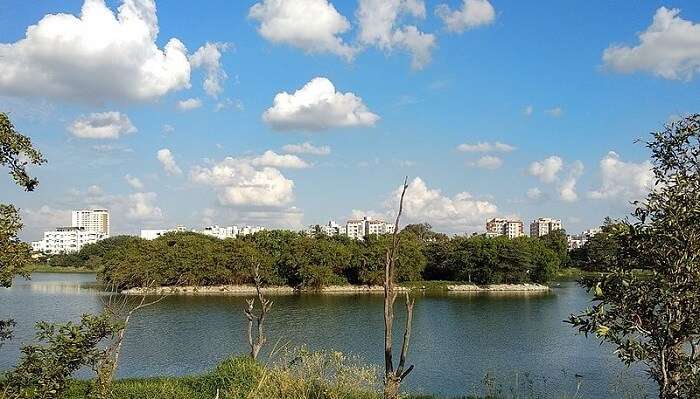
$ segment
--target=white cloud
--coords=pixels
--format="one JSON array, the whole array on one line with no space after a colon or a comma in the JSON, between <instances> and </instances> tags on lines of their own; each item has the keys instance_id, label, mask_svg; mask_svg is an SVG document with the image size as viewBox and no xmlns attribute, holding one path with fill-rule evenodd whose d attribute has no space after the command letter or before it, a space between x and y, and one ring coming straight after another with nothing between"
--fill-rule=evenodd
<instances>
[{"instance_id":1,"label":"white cloud","mask_svg":"<svg viewBox=\"0 0 700 399\"><path fill-rule=\"evenodd\" d=\"M567 177L562 183L559 189L560 198L564 201L569 202L574 202L578 200L578 195L576 191L576 185L579 177L583 174L584 166L581 161L575 161L570 167L569 175Z\"/></svg>"},{"instance_id":2,"label":"white cloud","mask_svg":"<svg viewBox=\"0 0 700 399\"><path fill-rule=\"evenodd\" d=\"M202 107L202 101L198 98L189 98L189 99L178 101L177 106L178 109L182 111L187 111Z\"/></svg>"},{"instance_id":3,"label":"white cloud","mask_svg":"<svg viewBox=\"0 0 700 399\"><path fill-rule=\"evenodd\" d=\"M326 0L264 0L255 4L250 8L249 17L260 22L258 30L261 36L273 43L280 43L290 45L301 49L308 53L317 53L328 52L340 56L349 61L353 59L356 49L346 44L339 35L350 30L350 24L346 18L338 12L332 4Z\"/></svg>"},{"instance_id":4,"label":"white cloud","mask_svg":"<svg viewBox=\"0 0 700 399\"><path fill-rule=\"evenodd\" d=\"M331 152L331 148L328 146L316 146L307 141L303 143L295 144L288 144L283 146L283 151L290 153L306 154L317 155L329 155Z\"/></svg>"},{"instance_id":5,"label":"white cloud","mask_svg":"<svg viewBox=\"0 0 700 399\"><path fill-rule=\"evenodd\" d=\"M228 157L210 167L195 166L190 173L190 178L193 182L213 187L217 194L220 204L226 206L241 206L248 205L252 206L281 207L292 202L294 198L293 190L294 182L286 177L277 169L270 167L257 168L251 164L251 160Z\"/></svg>"},{"instance_id":6,"label":"white cloud","mask_svg":"<svg viewBox=\"0 0 700 399\"><path fill-rule=\"evenodd\" d=\"M228 109L232 108L239 111L243 111L244 107L243 102L239 99L226 98L216 103L214 110L218 112L224 109Z\"/></svg>"},{"instance_id":7,"label":"white cloud","mask_svg":"<svg viewBox=\"0 0 700 399\"><path fill-rule=\"evenodd\" d=\"M416 222L427 222L438 228L448 230L452 232L464 232L468 230L483 230L483 224L486 218L497 213L498 209L496 205L488 201L475 199L467 192L458 193L452 198L443 195L439 189L430 189L420 177L416 177L411 181L407 190L404 202L405 221L409 223ZM400 186L393 194L391 199L385 204L391 209L397 207L401 191ZM393 209L389 214L393 214Z\"/></svg>"},{"instance_id":8,"label":"white cloud","mask_svg":"<svg viewBox=\"0 0 700 399\"><path fill-rule=\"evenodd\" d=\"M116 139L123 135L137 132L137 130L128 117L128 116L119 112L111 111L110 112L92 113L86 116L84 115L79 117L68 126L68 130L76 137L90 139Z\"/></svg>"},{"instance_id":9,"label":"white cloud","mask_svg":"<svg viewBox=\"0 0 700 399\"><path fill-rule=\"evenodd\" d=\"M57 209L47 205L43 205L38 208L21 208L21 215L25 226L22 232L22 236L27 237L26 240L37 240L42 238L42 232L48 230L58 227L70 225L71 217L71 209Z\"/></svg>"},{"instance_id":10,"label":"white cloud","mask_svg":"<svg viewBox=\"0 0 700 399\"><path fill-rule=\"evenodd\" d=\"M371 112L362 101L362 99L351 92L343 93L337 91L331 81L322 77L316 77L292 94L285 92L278 93L273 100L273 106L265 111L262 118L276 130L297 130L318 131L336 127L373 126L380 117Z\"/></svg>"},{"instance_id":11,"label":"white cloud","mask_svg":"<svg viewBox=\"0 0 700 399\"><path fill-rule=\"evenodd\" d=\"M137 177L134 177L128 174L124 176L124 178L131 187L138 190L143 189L144 185L142 181Z\"/></svg>"},{"instance_id":12,"label":"white cloud","mask_svg":"<svg viewBox=\"0 0 700 399\"><path fill-rule=\"evenodd\" d=\"M601 187L597 190L593 191L589 193L589 197L593 199L605 199L630 201L643 199L649 191L654 186L654 176L652 170L652 165L650 161L639 163L626 162L622 161L617 153L611 151L600 161Z\"/></svg>"},{"instance_id":13,"label":"white cloud","mask_svg":"<svg viewBox=\"0 0 700 399\"><path fill-rule=\"evenodd\" d=\"M560 107L553 107L555 108L548 109L544 111L546 114L552 117L557 118L563 115L563 109Z\"/></svg>"},{"instance_id":14,"label":"white cloud","mask_svg":"<svg viewBox=\"0 0 700 399\"><path fill-rule=\"evenodd\" d=\"M140 192L138 193L130 194L127 198L127 212L126 214L127 218L135 220L156 220L164 218L163 217L162 209L153 203L157 200L157 194L152 192Z\"/></svg>"},{"instance_id":15,"label":"white cloud","mask_svg":"<svg viewBox=\"0 0 700 399\"><path fill-rule=\"evenodd\" d=\"M545 183L552 183L558 179L558 173L563 169L563 160L558 156L551 156L541 161L536 161L530 164L528 171L529 174L536 177Z\"/></svg>"},{"instance_id":16,"label":"white cloud","mask_svg":"<svg viewBox=\"0 0 700 399\"><path fill-rule=\"evenodd\" d=\"M222 84L227 78L226 72L222 69L220 60L222 53L228 49L229 45L226 43L212 43L208 42L189 57L192 67L196 68L203 67L206 71L206 77L203 83L203 87L206 93L211 96L216 98L223 90Z\"/></svg>"},{"instance_id":17,"label":"white cloud","mask_svg":"<svg viewBox=\"0 0 700 399\"><path fill-rule=\"evenodd\" d=\"M98 185L91 185L87 188L87 192L88 194L94 196L103 194L102 193L102 188Z\"/></svg>"},{"instance_id":18,"label":"white cloud","mask_svg":"<svg viewBox=\"0 0 700 399\"><path fill-rule=\"evenodd\" d=\"M481 142L474 144L461 144L457 147L458 151L465 152L511 152L516 149L514 146L507 144L499 142L489 143L491 142Z\"/></svg>"},{"instance_id":19,"label":"white cloud","mask_svg":"<svg viewBox=\"0 0 700 399\"><path fill-rule=\"evenodd\" d=\"M471 166L475 166L479 168L486 169L497 169L501 167L503 162L502 162L501 158L495 156L489 155L485 155L480 158L475 162L468 164Z\"/></svg>"},{"instance_id":20,"label":"white cloud","mask_svg":"<svg viewBox=\"0 0 700 399\"><path fill-rule=\"evenodd\" d=\"M163 148L165 149L160 149L157 153L157 158L162 165L165 171L170 175L177 175L182 174L182 171L175 161L174 157L169 149Z\"/></svg>"},{"instance_id":21,"label":"white cloud","mask_svg":"<svg viewBox=\"0 0 700 399\"><path fill-rule=\"evenodd\" d=\"M423 0L361 0L356 14L360 26L359 40L363 45L375 46L384 51L391 51L395 48L400 48L409 51L412 57L412 69L422 69L430 62L432 49L436 46L434 35L422 32L414 25L397 26L397 21L401 15L407 14L417 18L425 18L425 6Z\"/></svg>"},{"instance_id":22,"label":"white cloud","mask_svg":"<svg viewBox=\"0 0 700 399\"><path fill-rule=\"evenodd\" d=\"M646 71L667 79L676 79L691 80L700 70L700 24L680 18L680 9L669 9L662 7L655 12L652 24L644 31L638 34L639 44L634 47L619 45L611 45L603 52L603 60L606 66L616 71L624 73L631 73L637 71Z\"/></svg>"},{"instance_id":23,"label":"white cloud","mask_svg":"<svg viewBox=\"0 0 700 399\"><path fill-rule=\"evenodd\" d=\"M308 168L310 165L296 155L286 154L278 154L273 151L269 150L259 156L254 158L249 162L254 166L268 166L282 168L290 168L297 169Z\"/></svg>"},{"instance_id":24,"label":"white cloud","mask_svg":"<svg viewBox=\"0 0 700 399\"><path fill-rule=\"evenodd\" d=\"M460 33L466 30L477 27L491 24L495 19L495 9L488 0L464 0L461 8L453 11L447 4L441 4L437 6L435 11L436 15L442 19L449 31Z\"/></svg>"},{"instance_id":25,"label":"white cloud","mask_svg":"<svg viewBox=\"0 0 700 399\"><path fill-rule=\"evenodd\" d=\"M532 200L538 200L542 198L543 194L542 190L536 187L535 187L527 189L526 197Z\"/></svg>"},{"instance_id":26,"label":"white cloud","mask_svg":"<svg viewBox=\"0 0 700 399\"><path fill-rule=\"evenodd\" d=\"M175 131L175 127L169 124L163 124L161 128L162 133L165 135L167 135L174 132Z\"/></svg>"},{"instance_id":27,"label":"white cloud","mask_svg":"<svg viewBox=\"0 0 700 399\"><path fill-rule=\"evenodd\" d=\"M79 17L68 14L50 14L45 16L35 25L28 27L26 37L14 43L0 44L0 91L7 95L61 98L91 102L110 100L150 100L158 98L172 91L189 87L190 71L186 48L179 39L170 39L162 50L156 44L158 29L155 1L151 0L124 0L116 14L106 6L103 0L85 0Z\"/></svg>"},{"instance_id":28,"label":"white cloud","mask_svg":"<svg viewBox=\"0 0 700 399\"><path fill-rule=\"evenodd\" d=\"M534 111L534 107L531 105L529 105L525 107L523 111L524 115L528 116L528 117L532 115Z\"/></svg>"}]
</instances>

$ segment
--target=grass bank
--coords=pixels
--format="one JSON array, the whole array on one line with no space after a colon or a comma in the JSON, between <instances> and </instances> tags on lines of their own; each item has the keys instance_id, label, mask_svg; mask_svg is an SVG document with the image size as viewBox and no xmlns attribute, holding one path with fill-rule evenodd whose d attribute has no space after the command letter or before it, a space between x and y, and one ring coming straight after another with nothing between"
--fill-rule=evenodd
<instances>
[{"instance_id":1,"label":"grass bank","mask_svg":"<svg viewBox=\"0 0 700 399\"><path fill-rule=\"evenodd\" d=\"M59 267L51 266L44 264L35 264L28 267L27 270L31 273L97 273L101 270L96 270L79 267Z\"/></svg>"}]
</instances>

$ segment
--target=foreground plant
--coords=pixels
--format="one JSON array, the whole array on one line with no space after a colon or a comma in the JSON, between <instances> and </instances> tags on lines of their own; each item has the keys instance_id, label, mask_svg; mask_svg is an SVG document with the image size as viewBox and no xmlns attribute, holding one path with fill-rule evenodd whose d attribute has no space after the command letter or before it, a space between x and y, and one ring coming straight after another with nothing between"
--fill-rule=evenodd
<instances>
[{"instance_id":1,"label":"foreground plant","mask_svg":"<svg viewBox=\"0 0 700 399\"><path fill-rule=\"evenodd\" d=\"M264 325L266 317L274 302L265 298L262 292L262 280L259 271L260 268L259 263L253 263L253 276L257 297L246 300L247 305L244 309L244 313L248 321L247 332L247 337L250 349L250 357L256 361L260 351L267 341L264 330ZM260 312L256 315L254 311L256 298L260 307ZM253 334L253 326L256 322L257 329L257 333Z\"/></svg>"},{"instance_id":2,"label":"foreground plant","mask_svg":"<svg viewBox=\"0 0 700 399\"><path fill-rule=\"evenodd\" d=\"M696 114L668 125L664 131L653 134L653 139L645 144L651 151L656 184L644 202L636 202L635 222L623 222L626 232L618 236L619 248L614 257L612 273L583 282L594 293L594 305L579 315L572 315L569 322L587 335L593 334L614 345L616 353L625 364L642 363L649 375L659 386L659 397L665 399L700 397L700 115ZM646 271L640 275L636 270Z\"/></svg>"},{"instance_id":3,"label":"foreground plant","mask_svg":"<svg viewBox=\"0 0 700 399\"><path fill-rule=\"evenodd\" d=\"M69 322L62 324L52 324L45 322L37 323L37 340L45 343L24 346L21 350L21 356L16 367L4 376L4 385L0 385L0 392L4 398L21 399L37 398L48 399L60 398L66 389L73 373L84 367L93 367L98 364L103 357L103 352L98 346L104 339L114 336L118 331L106 316L83 315L79 323Z\"/></svg>"}]
</instances>

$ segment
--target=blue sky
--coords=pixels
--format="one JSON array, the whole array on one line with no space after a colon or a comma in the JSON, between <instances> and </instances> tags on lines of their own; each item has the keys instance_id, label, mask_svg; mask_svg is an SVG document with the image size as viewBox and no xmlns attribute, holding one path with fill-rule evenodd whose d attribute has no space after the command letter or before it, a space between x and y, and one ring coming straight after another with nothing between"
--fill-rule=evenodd
<instances>
[{"instance_id":1,"label":"blue sky","mask_svg":"<svg viewBox=\"0 0 700 399\"><path fill-rule=\"evenodd\" d=\"M18 130L30 136L50 162L32 170L41 180L37 191L24 194L6 178L0 181L0 200L22 207L26 239L37 239L42 230L70 222L69 210L97 205L111 208L114 233L137 233L140 228L154 227L252 224L291 228L364 214L386 217L395 201L395 191L405 175L411 180L406 222L428 221L441 231L456 233L479 231L488 216L519 216L527 222L538 216L560 217L572 233L595 226L607 215L618 217L629 212L628 202L643 195L649 183L647 151L633 141L676 117L696 111L699 102L696 75L700 68L700 6L693 1L599 2L449 0L341 1L311 0L171 2L143 0L113 1L5 1L0 6L0 109L9 112ZM293 152L284 145L309 143L328 155ZM200 107L183 111L177 104L189 99ZM173 37L183 45L163 55ZM80 16L82 6L91 7L94 14ZM203 87L208 76L215 86ZM39 25L29 37L26 28Z\"/></svg>"}]
</instances>

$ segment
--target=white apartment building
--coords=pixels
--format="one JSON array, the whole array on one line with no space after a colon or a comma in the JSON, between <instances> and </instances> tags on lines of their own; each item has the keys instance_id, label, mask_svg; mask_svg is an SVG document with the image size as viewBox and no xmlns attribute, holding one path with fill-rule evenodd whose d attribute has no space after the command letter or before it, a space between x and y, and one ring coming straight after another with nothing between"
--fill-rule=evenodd
<instances>
[{"instance_id":1,"label":"white apartment building","mask_svg":"<svg viewBox=\"0 0 700 399\"><path fill-rule=\"evenodd\" d=\"M513 238L519 237L524 235L524 225L522 221L517 219L493 218L486 221L486 233L488 237L505 236L512 239Z\"/></svg>"},{"instance_id":2,"label":"white apartment building","mask_svg":"<svg viewBox=\"0 0 700 399\"><path fill-rule=\"evenodd\" d=\"M395 226L382 220L374 220L365 216L363 219L352 219L347 221L346 226L346 233L349 238L356 239L364 239L365 236L372 235L393 234Z\"/></svg>"},{"instance_id":3,"label":"white apartment building","mask_svg":"<svg viewBox=\"0 0 700 399\"><path fill-rule=\"evenodd\" d=\"M567 236L568 247L570 251L571 250L583 247L588 241L592 237L602 231L600 228L593 228L585 231L579 235L573 235Z\"/></svg>"},{"instance_id":4,"label":"white apartment building","mask_svg":"<svg viewBox=\"0 0 700 399\"><path fill-rule=\"evenodd\" d=\"M238 235L243 236L249 235L252 234L266 230L266 228L262 226L251 226L247 225L240 228L239 227L238 234Z\"/></svg>"},{"instance_id":5,"label":"white apartment building","mask_svg":"<svg viewBox=\"0 0 700 399\"><path fill-rule=\"evenodd\" d=\"M82 227L59 227L54 230L44 232L44 238L40 241L32 242L32 247L34 251L42 252L48 254L72 253L79 251L84 245L95 243L109 236L101 232L88 230Z\"/></svg>"},{"instance_id":6,"label":"white apartment building","mask_svg":"<svg viewBox=\"0 0 700 399\"><path fill-rule=\"evenodd\" d=\"M333 220L330 220L327 224L323 225L311 225L306 229L305 233L309 235L322 234L329 236L346 235L347 230L346 226L342 226L337 223Z\"/></svg>"},{"instance_id":7,"label":"white apartment building","mask_svg":"<svg viewBox=\"0 0 700 399\"><path fill-rule=\"evenodd\" d=\"M235 238L239 235L239 231L238 226L221 227L216 225L206 227L198 233L210 236L215 237L220 239Z\"/></svg>"},{"instance_id":8,"label":"white apartment building","mask_svg":"<svg viewBox=\"0 0 700 399\"><path fill-rule=\"evenodd\" d=\"M185 232L189 230L182 225L178 225L174 228L168 229L144 229L140 230L140 238L148 240L152 240L171 232Z\"/></svg>"},{"instance_id":9,"label":"white apartment building","mask_svg":"<svg viewBox=\"0 0 700 399\"><path fill-rule=\"evenodd\" d=\"M562 229L562 223L560 219L546 218L539 218L530 223L530 237L540 237L545 235L553 231Z\"/></svg>"},{"instance_id":10,"label":"white apartment building","mask_svg":"<svg viewBox=\"0 0 700 399\"><path fill-rule=\"evenodd\" d=\"M82 228L88 231L93 231L108 235L110 234L110 215L108 210L104 209L96 209L92 210L76 210L72 211L72 219L71 226L73 227Z\"/></svg>"}]
</instances>

